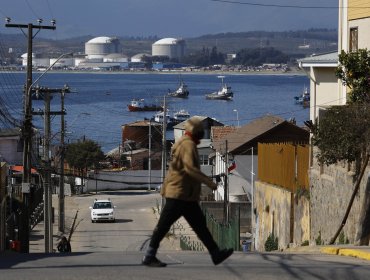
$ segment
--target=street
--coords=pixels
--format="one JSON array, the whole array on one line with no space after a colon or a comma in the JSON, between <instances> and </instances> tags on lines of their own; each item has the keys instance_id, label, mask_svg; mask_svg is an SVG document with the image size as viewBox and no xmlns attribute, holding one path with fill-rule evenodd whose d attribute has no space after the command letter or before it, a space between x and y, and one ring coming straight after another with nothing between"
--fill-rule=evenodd
<instances>
[{"instance_id":1,"label":"street","mask_svg":"<svg viewBox=\"0 0 370 280\"><path fill-rule=\"evenodd\" d=\"M84 280L105 279L251 279L352 279L370 279L370 262L354 258L316 253L289 253L285 252L263 253L252 253L236 252L227 260L218 266L214 266L207 252L180 251L177 244L173 240L164 238L157 257L169 265L164 268L151 268L140 265L147 242L156 223L156 217L153 210L160 202L160 196L157 192L135 191L118 191L69 198L74 200L76 208L67 210L79 211L76 231L72 236L71 243L73 253L69 254L53 253L55 254L35 253L28 254L8 253L0 256L0 279L12 280L25 279L29 280L56 279ZM89 207L95 198L110 198L116 206L116 223L91 223Z\"/></svg>"},{"instance_id":2,"label":"street","mask_svg":"<svg viewBox=\"0 0 370 280\"><path fill-rule=\"evenodd\" d=\"M107 252L140 251L150 236L155 226L156 222L155 216L153 212L157 202L160 202L160 197L157 192L137 191L116 191L112 192L101 192L97 195L76 197L75 201L78 205L79 210L77 220L77 227L71 238L71 243L73 252ZM89 206L91 206L95 198L100 199L105 199L110 198L115 207L116 223L104 222L92 223L90 217L90 211Z\"/></svg>"},{"instance_id":3,"label":"street","mask_svg":"<svg viewBox=\"0 0 370 280\"><path fill-rule=\"evenodd\" d=\"M203 252L181 251L163 251L157 256L169 265L165 268L151 268L140 265L142 252L108 252L86 253L73 253L69 255L57 254L14 254L0 256L0 266L1 270L0 279L14 280L23 279L33 280L50 279L90 280L97 279L221 279L321 279L370 279L370 267L369 262L347 257L305 254L285 254L281 253L261 254L237 252L221 265L217 266L213 265L207 253Z\"/></svg>"}]
</instances>

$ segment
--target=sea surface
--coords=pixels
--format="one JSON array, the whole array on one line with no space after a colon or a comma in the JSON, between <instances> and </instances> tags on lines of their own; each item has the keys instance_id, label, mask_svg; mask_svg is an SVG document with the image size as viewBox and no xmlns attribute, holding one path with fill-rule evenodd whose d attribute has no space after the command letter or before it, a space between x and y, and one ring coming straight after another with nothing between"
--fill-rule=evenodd
<instances>
[{"instance_id":1,"label":"sea surface","mask_svg":"<svg viewBox=\"0 0 370 280\"><path fill-rule=\"evenodd\" d=\"M304 88L309 86L309 79L303 75L285 74L281 75L255 74L240 75L236 74L225 74L224 82L231 86L234 93L234 101L208 100L204 99L206 94L216 90L221 86L221 80L217 74L184 74L180 76L176 74L159 74L136 73L132 74L102 73L62 73L48 72L39 81L39 85L51 88L62 88L65 84L69 85L73 92L66 94L65 101L66 117L66 141L72 142L85 137L99 143L105 153L117 147L121 141L121 130L123 125L139 120L152 117L155 112L129 112L127 106L133 98L143 98L149 103L161 103L169 89L175 90L181 78L188 86L190 93L188 99L166 98L171 115L181 109L185 109L192 115L209 116L226 125L244 125L255 119L267 114L276 115L286 119L295 118L297 125L303 125L303 121L309 120L309 109L295 104L294 97L301 94ZM10 107L10 112L16 111L21 112L22 106L22 91L25 80L25 73L9 73L6 77L0 73L0 93L2 98ZM52 141L59 141L60 116L53 116L52 121ZM60 94L54 94L51 104L51 110L56 111L60 110ZM43 117L34 115L33 120L36 127L43 131ZM44 101L33 101L33 107L35 111L44 109ZM173 138L173 132L169 131L166 135L169 139ZM37 79L40 73L33 73L33 80Z\"/></svg>"}]
</instances>

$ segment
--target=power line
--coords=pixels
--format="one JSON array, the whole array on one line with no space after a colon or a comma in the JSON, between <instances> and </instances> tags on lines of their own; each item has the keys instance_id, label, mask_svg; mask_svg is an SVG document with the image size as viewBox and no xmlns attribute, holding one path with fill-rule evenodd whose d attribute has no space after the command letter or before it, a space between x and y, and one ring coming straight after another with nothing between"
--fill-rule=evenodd
<instances>
[{"instance_id":1,"label":"power line","mask_svg":"<svg viewBox=\"0 0 370 280\"><path fill-rule=\"evenodd\" d=\"M34 14L36 18L40 18L37 14L33 8L30 4L28 0L24 0L32 13Z\"/></svg>"},{"instance_id":2,"label":"power line","mask_svg":"<svg viewBox=\"0 0 370 280\"><path fill-rule=\"evenodd\" d=\"M367 8L365 9L370 8L370 7L349 7L329 6L312 6L292 5L270 4L266 4L249 2L225 0L210 0L208 1L217 2L238 5L254 6L267 7L286 8L306 9L337 9L341 8L343 9L347 9L352 8L350 9L357 8L362 9Z\"/></svg>"}]
</instances>

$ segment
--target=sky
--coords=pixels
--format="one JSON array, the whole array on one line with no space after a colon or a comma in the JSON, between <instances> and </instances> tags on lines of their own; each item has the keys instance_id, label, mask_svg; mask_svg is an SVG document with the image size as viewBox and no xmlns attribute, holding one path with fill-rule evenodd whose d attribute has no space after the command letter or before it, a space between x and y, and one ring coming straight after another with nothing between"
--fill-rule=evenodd
<instances>
[{"instance_id":1,"label":"sky","mask_svg":"<svg viewBox=\"0 0 370 280\"><path fill-rule=\"evenodd\" d=\"M5 17L10 17L13 23L26 24L30 23L37 24L37 18L43 18L43 25L49 25L52 19L56 19L56 31L42 30L40 36L57 40L62 39L88 35L97 36L150 36L184 38L196 37L207 34L213 34L229 32L306 30L310 28L323 28L336 29L338 24L338 0L214 0L10 0L0 0L0 15L4 20L0 27L0 33L17 33L21 32L15 28L5 28Z\"/></svg>"}]
</instances>

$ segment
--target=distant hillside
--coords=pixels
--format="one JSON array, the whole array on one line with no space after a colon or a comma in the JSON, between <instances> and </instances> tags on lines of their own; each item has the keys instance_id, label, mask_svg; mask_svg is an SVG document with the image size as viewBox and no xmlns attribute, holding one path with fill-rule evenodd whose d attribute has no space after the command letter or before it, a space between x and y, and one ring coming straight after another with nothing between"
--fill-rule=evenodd
<instances>
[{"instance_id":1,"label":"distant hillside","mask_svg":"<svg viewBox=\"0 0 370 280\"><path fill-rule=\"evenodd\" d=\"M244 48L272 47L287 54L301 57L316 53L323 53L337 50L337 31L324 29L308 29L310 30L298 31L272 32L262 31L257 31L233 33L210 34L194 38L183 38L186 40L188 53L193 53L201 50L205 47L211 48L215 45L219 51L225 53L235 53ZM52 40L36 37L34 41L34 52L42 54L73 52L84 52L85 42L93 38L93 36L85 36L61 40ZM151 47L154 42L161 38L153 37L142 38L140 37L119 37L123 47L123 53L129 56L142 52L151 53ZM18 35L0 34L0 55L3 56L10 47L18 54L26 53L26 45L27 41L23 34Z\"/></svg>"}]
</instances>

